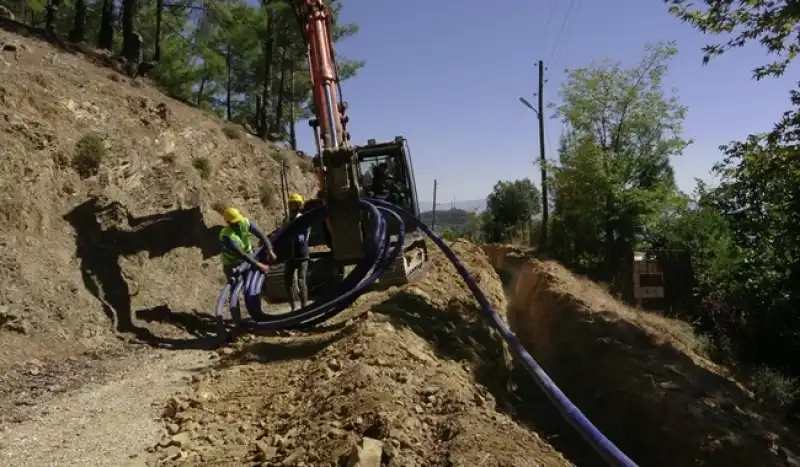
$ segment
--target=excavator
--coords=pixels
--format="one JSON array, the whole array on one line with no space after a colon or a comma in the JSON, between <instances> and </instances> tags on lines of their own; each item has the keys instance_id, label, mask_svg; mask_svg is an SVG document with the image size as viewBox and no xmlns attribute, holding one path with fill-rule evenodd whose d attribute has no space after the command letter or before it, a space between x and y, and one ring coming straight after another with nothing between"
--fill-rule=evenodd
<instances>
[{"instance_id":1,"label":"excavator","mask_svg":"<svg viewBox=\"0 0 800 467\"><path fill-rule=\"evenodd\" d=\"M295 11L308 51L308 63L312 85L312 98L315 118L308 122L313 131L317 154L312 158L319 185L317 197L306 202L307 210L323 204L327 207L327 217L312 227L310 238L311 254L308 279L309 294L313 296L342 279L347 268L357 264L364 256L364 246L376 220L362 211L360 200L364 196L382 199L403 208L405 216L419 217L420 213L415 180L408 142L403 136L397 136L391 141L368 140L365 145L351 145L348 129L347 103L343 101L332 37L332 19L325 0L296 0ZM425 236L410 219L403 219L406 229L401 254L397 255L394 264L380 277L377 286L386 287L406 284L424 274L429 258ZM263 297L270 301L283 301L287 299L284 283L284 264L277 264L272 267L263 288ZM400 224L393 218L387 220L391 247L397 247ZM275 245L280 262L288 259L285 245Z\"/></svg>"}]
</instances>

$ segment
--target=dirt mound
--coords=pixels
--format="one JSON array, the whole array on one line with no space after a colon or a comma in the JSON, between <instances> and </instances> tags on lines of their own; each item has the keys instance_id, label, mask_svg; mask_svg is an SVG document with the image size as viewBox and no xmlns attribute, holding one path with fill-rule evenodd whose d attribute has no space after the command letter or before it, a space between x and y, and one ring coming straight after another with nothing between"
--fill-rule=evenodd
<instances>
[{"instance_id":1,"label":"dirt mound","mask_svg":"<svg viewBox=\"0 0 800 467\"><path fill-rule=\"evenodd\" d=\"M530 259L521 264L516 250L506 259L502 247L496 245L486 249L494 266L513 273L514 280L508 289L510 325L532 354L565 392L604 433L640 465L655 466L700 465L749 465L772 466L798 465L792 450L797 451L798 439L768 414L768 410L754 401L752 394L731 378L730 373L698 354L698 342L688 324L629 308L616 301L598 285L575 276L555 262Z\"/></svg>"},{"instance_id":2,"label":"dirt mound","mask_svg":"<svg viewBox=\"0 0 800 467\"><path fill-rule=\"evenodd\" d=\"M0 196L0 375L15 375L7 369L33 358L39 359L45 373L49 357L61 357L103 345L113 328L151 343L196 346L195 337L208 329L208 314L221 284L214 226L222 221L210 207L215 200L231 200L266 230L273 229L280 213L278 159L290 161L290 188L309 194L313 189L314 179L301 169L302 162L293 154L282 152L205 112L167 98L145 81L132 82L114 71L90 64L82 55L65 52L35 38L21 37L0 29L0 43L5 44L0 65L0 158L3 162ZM14 381L0 380L0 394Z\"/></svg>"},{"instance_id":3,"label":"dirt mound","mask_svg":"<svg viewBox=\"0 0 800 467\"><path fill-rule=\"evenodd\" d=\"M198 378L191 389L171 400L166 406L164 439L153 450L165 465L230 466L253 462L258 465L337 466L346 461L363 437L380 441L384 466L557 466L570 465L563 457L505 410L493 394L505 384L506 362L501 340L489 330L468 291L442 254L437 254L425 279L404 288L363 295L345 321L331 324L325 333L253 339L230 351L222 366ZM478 271L477 280L498 307L505 305L500 284L477 246L458 241L454 248L471 271Z\"/></svg>"}]
</instances>

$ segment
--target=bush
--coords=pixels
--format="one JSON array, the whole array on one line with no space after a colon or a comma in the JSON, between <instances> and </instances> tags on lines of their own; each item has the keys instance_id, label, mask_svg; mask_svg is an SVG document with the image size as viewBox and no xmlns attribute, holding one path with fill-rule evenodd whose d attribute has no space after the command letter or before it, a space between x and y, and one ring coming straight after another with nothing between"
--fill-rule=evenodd
<instances>
[{"instance_id":1,"label":"bush","mask_svg":"<svg viewBox=\"0 0 800 467\"><path fill-rule=\"evenodd\" d=\"M283 164L288 162L288 157L286 153L279 151L277 151L270 154L273 159L274 160L280 164Z\"/></svg>"},{"instance_id":2,"label":"bush","mask_svg":"<svg viewBox=\"0 0 800 467\"><path fill-rule=\"evenodd\" d=\"M261 187L259 191L259 198L262 205L267 208L272 207L275 201L275 196L274 187L270 184L265 183Z\"/></svg>"},{"instance_id":3,"label":"bush","mask_svg":"<svg viewBox=\"0 0 800 467\"><path fill-rule=\"evenodd\" d=\"M222 128L222 132L230 139L237 140L243 138L244 134L242 128L236 125L228 125Z\"/></svg>"},{"instance_id":4,"label":"bush","mask_svg":"<svg viewBox=\"0 0 800 467\"><path fill-rule=\"evenodd\" d=\"M102 138L96 134L88 134L78 140L72 160L72 166L82 179L97 175L99 168L106 156L106 149Z\"/></svg>"},{"instance_id":5,"label":"bush","mask_svg":"<svg viewBox=\"0 0 800 467\"><path fill-rule=\"evenodd\" d=\"M766 366L762 366L755 369L752 375L752 387L754 392L760 399L783 409L787 409L793 405L800 395L800 388L797 381L793 378L789 377L774 369Z\"/></svg>"},{"instance_id":6,"label":"bush","mask_svg":"<svg viewBox=\"0 0 800 467\"><path fill-rule=\"evenodd\" d=\"M211 175L212 169L210 161L204 157L194 157L192 163L193 167L199 171L200 177L204 180L209 179Z\"/></svg>"},{"instance_id":7,"label":"bush","mask_svg":"<svg viewBox=\"0 0 800 467\"><path fill-rule=\"evenodd\" d=\"M306 158L301 156L298 156L298 166L303 172L310 173L314 172L314 167L312 162L311 159Z\"/></svg>"}]
</instances>

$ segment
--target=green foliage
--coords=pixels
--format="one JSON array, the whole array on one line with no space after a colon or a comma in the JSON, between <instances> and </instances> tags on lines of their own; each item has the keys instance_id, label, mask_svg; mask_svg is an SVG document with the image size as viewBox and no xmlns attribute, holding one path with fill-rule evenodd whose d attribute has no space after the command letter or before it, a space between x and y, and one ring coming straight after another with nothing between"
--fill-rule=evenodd
<instances>
[{"instance_id":1,"label":"green foliage","mask_svg":"<svg viewBox=\"0 0 800 467\"><path fill-rule=\"evenodd\" d=\"M741 47L750 42L755 41L765 47L768 54L779 58L775 61L756 68L753 73L758 80L766 76L775 76L783 74L789 64L797 55L800 50L797 33L797 25L800 21L800 11L795 0L754 1L750 0L703 0L701 9L695 9L695 2L687 0L664 0L670 7L670 12L674 15L705 33L728 36L726 43L704 46L704 63L732 49Z\"/></svg>"},{"instance_id":2,"label":"green foliage","mask_svg":"<svg viewBox=\"0 0 800 467\"><path fill-rule=\"evenodd\" d=\"M441 234L441 237L445 240L452 241L457 240L461 236L457 230L451 229L447 228L449 229L444 229Z\"/></svg>"},{"instance_id":3,"label":"green foliage","mask_svg":"<svg viewBox=\"0 0 800 467\"><path fill-rule=\"evenodd\" d=\"M104 143L103 138L96 134L91 133L85 135L77 142L72 160L72 166L81 178L86 178L96 175L102 163L106 156L106 149Z\"/></svg>"},{"instance_id":4,"label":"green foliage","mask_svg":"<svg viewBox=\"0 0 800 467\"><path fill-rule=\"evenodd\" d=\"M637 66L626 68L609 60L584 68L570 70L560 92L562 103L555 108L555 115L567 127L559 148L559 163L551 168L552 178L551 185L555 200L552 221L552 252L566 262L595 277L615 282L615 276L632 257L633 250L644 231L657 220L673 201L675 186L671 158L679 155L690 142L682 138L682 125L687 109L662 89L668 61L678 52L670 42L646 46L644 57ZM617 289L630 286L626 277Z\"/></svg>"},{"instance_id":5,"label":"green foliage","mask_svg":"<svg viewBox=\"0 0 800 467\"><path fill-rule=\"evenodd\" d=\"M212 166L210 162L207 158L198 156L192 159L192 163L193 167L197 170L200 176L204 180L209 179L212 173Z\"/></svg>"},{"instance_id":6,"label":"green foliage","mask_svg":"<svg viewBox=\"0 0 800 467\"><path fill-rule=\"evenodd\" d=\"M534 216L541 212L541 198L539 190L534 186L529 178L513 181L498 181L487 198L487 211L491 217L491 223L505 232L529 224Z\"/></svg>"},{"instance_id":7,"label":"green foliage","mask_svg":"<svg viewBox=\"0 0 800 467\"><path fill-rule=\"evenodd\" d=\"M772 368L765 366L760 366L755 369L752 374L752 385L754 392L759 399L783 409L787 409L794 404L800 394L800 388L796 379L784 375L780 372Z\"/></svg>"},{"instance_id":8,"label":"green foliage","mask_svg":"<svg viewBox=\"0 0 800 467\"><path fill-rule=\"evenodd\" d=\"M258 100L265 100L266 113L261 115L268 125L268 133L281 137L288 134L288 126L303 118L311 117L311 90L305 43L293 9L294 0L275 0L259 5L240 0L212 2L190 0L185 2L175 3L164 9L161 23L160 60L148 75L160 88L170 95L238 123L247 123L253 128L259 128ZM135 21L137 30L143 37L143 58L150 61L155 59L156 2L138 2ZM11 0L9 6L18 18L42 27L45 0L31 0L27 2ZM98 39L104 0L86 0L85 41L95 43ZM66 37L76 22L75 2L66 1L59 7L55 21L55 31ZM358 25L338 22L343 2L332 2L334 41L344 40L358 33ZM364 62L337 56L337 63L342 81L351 78L364 66ZM112 52L119 53L122 45L122 33L115 32ZM120 15L120 2L115 2L114 15Z\"/></svg>"}]
</instances>

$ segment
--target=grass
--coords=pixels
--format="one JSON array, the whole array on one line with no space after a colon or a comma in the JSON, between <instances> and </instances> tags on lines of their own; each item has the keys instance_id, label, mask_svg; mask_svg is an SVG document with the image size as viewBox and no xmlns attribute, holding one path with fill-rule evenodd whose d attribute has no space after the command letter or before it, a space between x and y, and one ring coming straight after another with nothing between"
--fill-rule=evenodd
<instances>
[{"instance_id":1,"label":"grass","mask_svg":"<svg viewBox=\"0 0 800 467\"><path fill-rule=\"evenodd\" d=\"M72 159L71 165L81 178L87 178L96 175L107 154L103 139L97 134L92 133L84 135L77 143Z\"/></svg>"},{"instance_id":2,"label":"grass","mask_svg":"<svg viewBox=\"0 0 800 467\"><path fill-rule=\"evenodd\" d=\"M282 164L287 163L289 159L287 154L281 151L277 151L270 154L273 159L274 160L280 164Z\"/></svg>"},{"instance_id":3,"label":"grass","mask_svg":"<svg viewBox=\"0 0 800 467\"><path fill-rule=\"evenodd\" d=\"M243 130L239 126L233 125L228 125L223 127L222 131L229 139L238 140L243 138L244 134Z\"/></svg>"},{"instance_id":4,"label":"grass","mask_svg":"<svg viewBox=\"0 0 800 467\"><path fill-rule=\"evenodd\" d=\"M307 173L311 173L314 171L314 167L312 162L310 158L302 157L298 156L298 166L302 171Z\"/></svg>"},{"instance_id":5,"label":"grass","mask_svg":"<svg viewBox=\"0 0 800 467\"><path fill-rule=\"evenodd\" d=\"M198 156L193 158L192 163L193 167L197 170L200 176L203 180L207 180L210 178L212 171L212 167L210 161L204 157Z\"/></svg>"},{"instance_id":6,"label":"grass","mask_svg":"<svg viewBox=\"0 0 800 467\"><path fill-rule=\"evenodd\" d=\"M275 192L274 188L271 184L265 183L261 185L259 192L259 198L262 205L267 208L272 207L275 201Z\"/></svg>"}]
</instances>

